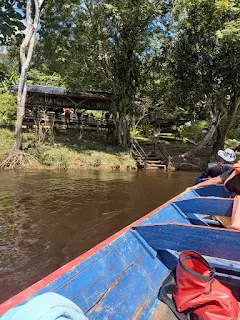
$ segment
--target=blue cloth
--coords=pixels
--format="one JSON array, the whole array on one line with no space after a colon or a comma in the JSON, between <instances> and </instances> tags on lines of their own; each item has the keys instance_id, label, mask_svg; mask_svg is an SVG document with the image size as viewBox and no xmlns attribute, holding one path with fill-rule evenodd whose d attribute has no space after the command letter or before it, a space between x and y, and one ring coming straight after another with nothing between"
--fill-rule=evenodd
<instances>
[{"instance_id":1,"label":"blue cloth","mask_svg":"<svg viewBox=\"0 0 240 320\"><path fill-rule=\"evenodd\" d=\"M195 186L196 185L203 181L207 178L208 178L208 175L204 172L200 174L197 178L195 182Z\"/></svg>"},{"instance_id":2,"label":"blue cloth","mask_svg":"<svg viewBox=\"0 0 240 320\"><path fill-rule=\"evenodd\" d=\"M195 184L195 185L200 183L201 182L202 182L207 178L204 172L199 175L201 176L198 176L194 184Z\"/></svg>"},{"instance_id":3,"label":"blue cloth","mask_svg":"<svg viewBox=\"0 0 240 320\"><path fill-rule=\"evenodd\" d=\"M77 305L68 299L58 294L51 292L37 296L25 304L21 306L12 309L5 313L1 318L1 320L87 320L82 311Z\"/></svg>"}]
</instances>

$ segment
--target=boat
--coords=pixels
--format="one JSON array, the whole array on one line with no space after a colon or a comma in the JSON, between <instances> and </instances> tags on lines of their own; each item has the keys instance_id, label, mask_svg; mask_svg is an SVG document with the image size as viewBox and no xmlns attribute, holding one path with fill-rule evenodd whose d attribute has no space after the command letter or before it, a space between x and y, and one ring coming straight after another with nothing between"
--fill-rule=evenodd
<instances>
[{"instance_id":1,"label":"boat","mask_svg":"<svg viewBox=\"0 0 240 320\"><path fill-rule=\"evenodd\" d=\"M9 299L0 306L0 315L15 307L25 304L32 299L47 292L55 292L69 299L81 308L87 319L153 319L175 319L169 308L159 299L159 291L163 282L176 266L176 259L182 250L194 250L204 256L210 264L216 268L216 276L220 281L231 289L238 301L240 300L240 249L239 232L221 228L220 222L210 219L213 215L230 217L233 204L232 194L228 192L221 186L211 186L200 189L185 191L140 219L123 229L104 241L18 294Z\"/></svg>"}]
</instances>

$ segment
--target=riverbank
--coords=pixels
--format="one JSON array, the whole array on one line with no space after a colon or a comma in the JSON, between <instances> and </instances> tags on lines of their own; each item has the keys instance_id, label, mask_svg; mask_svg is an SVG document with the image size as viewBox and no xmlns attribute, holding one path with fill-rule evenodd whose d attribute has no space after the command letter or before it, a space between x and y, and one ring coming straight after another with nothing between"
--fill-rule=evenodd
<instances>
[{"instance_id":1,"label":"riverbank","mask_svg":"<svg viewBox=\"0 0 240 320\"><path fill-rule=\"evenodd\" d=\"M24 133L23 150L26 157L21 168L42 170L43 169L69 169L78 170L82 169L107 170L117 170L124 171L137 169L135 160L130 155L128 150L125 150L118 146L114 146L110 141L106 141L106 137L100 137L90 133L84 133L80 134L74 130L58 130L46 136L45 143L39 143L35 132L28 132ZM182 155L194 146L193 144L184 140L170 138L170 136L161 140L156 148L154 146L153 140L141 137L135 137L135 141L139 144L146 154L151 154L155 148L156 157L167 163L170 156L175 170L186 171L200 171L204 169L209 161L212 161L211 147L207 147L198 155L194 155L185 159ZM0 129L0 162L2 162L12 148L14 141L14 132L8 129ZM230 144L225 147L233 147L233 140L227 140ZM236 152L238 157L240 152Z\"/></svg>"},{"instance_id":2,"label":"riverbank","mask_svg":"<svg viewBox=\"0 0 240 320\"><path fill-rule=\"evenodd\" d=\"M90 134L82 136L73 131L65 132L58 131L53 135L49 136L46 143L38 143L34 133L24 133L23 150L26 155L26 162L25 160L21 168L46 169L91 169L114 170L135 170L136 166L135 161L130 156L128 151L112 145L95 136L94 137ZM0 162L4 159L14 143L14 132L7 129L0 129Z\"/></svg>"}]
</instances>

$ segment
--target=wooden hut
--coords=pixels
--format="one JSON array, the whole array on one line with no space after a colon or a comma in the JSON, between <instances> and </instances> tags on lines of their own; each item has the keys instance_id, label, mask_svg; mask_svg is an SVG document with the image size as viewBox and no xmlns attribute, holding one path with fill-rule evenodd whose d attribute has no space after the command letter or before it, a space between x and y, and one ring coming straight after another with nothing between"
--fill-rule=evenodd
<instances>
[{"instance_id":1,"label":"wooden hut","mask_svg":"<svg viewBox=\"0 0 240 320\"><path fill-rule=\"evenodd\" d=\"M26 110L25 118L22 124L32 128L38 120L44 126L64 127L66 125L71 128L83 126L85 130L94 130L99 131L101 128L108 132L109 130L109 124L107 120L107 124L103 121L94 120L92 116L92 120L88 115L83 113L89 110L97 110L109 113L112 99L112 95L106 92L86 91L86 92L51 86L28 85L27 89ZM64 117L64 109L71 109L71 120L67 123ZM12 87L13 92L18 90L18 85ZM83 115L80 121L78 114Z\"/></svg>"},{"instance_id":2,"label":"wooden hut","mask_svg":"<svg viewBox=\"0 0 240 320\"><path fill-rule=\"evenodd\" d=\"M112 99L112 95L110 93L93 91L88 91L84 92L80 91L75 91L70 89L62 88L51 86L28 85L27 89L27 93L26 108L32 108L35 106L39 107L62 108L77 108L89 110L100 110L109 111ZM17 85L12 88L15 91L17 91L18 87Z\"/></svg>"}]
</instances>

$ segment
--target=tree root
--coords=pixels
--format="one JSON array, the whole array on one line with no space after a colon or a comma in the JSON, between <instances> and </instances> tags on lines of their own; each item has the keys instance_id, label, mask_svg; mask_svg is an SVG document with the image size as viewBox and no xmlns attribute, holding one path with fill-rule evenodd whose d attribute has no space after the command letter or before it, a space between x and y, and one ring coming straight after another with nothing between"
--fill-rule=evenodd
<instances>
[{"instance_id":1,"label":"tree root","mask_svg":"<svg viewBox=\"0 0 240 320\"><path fill-rule=\"evenodd\" d=\"M17 151L19 152L14 152L9 154L5 160L0 164L0 169L14 169L19 166L23 166L32 165L33 161L35 163L37 162L35 158L30 155L25 153L21 151Z\"/></svg>"},{"instance_id":2,"label":"tree root","mask_svg":"<svg viewBox=\"0 0 240 320\"><path fill-rule=\"evenodd\" d=\"M181 163L179 166L181 169L182 166L186 166L193 167L199 169L199 166L193 164L188 162L183 162L185 163Z\"/></svg>"}]
</instances>

